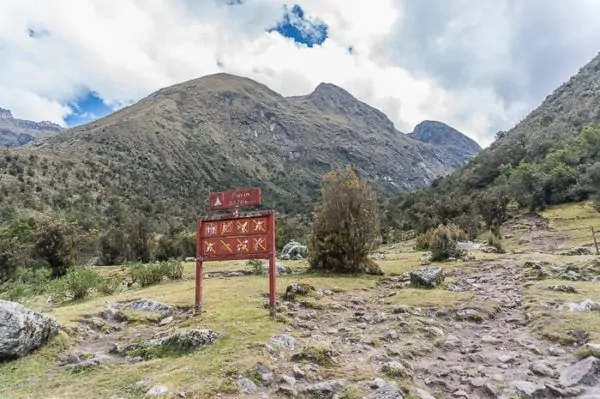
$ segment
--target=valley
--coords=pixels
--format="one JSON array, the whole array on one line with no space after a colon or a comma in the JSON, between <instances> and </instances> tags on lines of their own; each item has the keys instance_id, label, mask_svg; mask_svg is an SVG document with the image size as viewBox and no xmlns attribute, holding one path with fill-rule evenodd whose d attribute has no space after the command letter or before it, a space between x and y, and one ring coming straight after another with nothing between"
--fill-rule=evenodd
<instances>
[{"instance_id":1,"label":"valley","mask_svg":"<svg viewBox=\"0 0 600 399\"><path fill-rule=\"evenodd\" d=\"M252 276L244 262L212 263L207 267L205 278L205 314L193 317L193 264L185 265L183 280L96 298L59 307L49 306L41 297L28 305L54 316L64 326L54 343L25 358L0 366L0 396L10 398L75 398L85 391L89 397L145 398L152 389L169 397L201 398L316 397L366 398L496 398L595 397L594 377L573 377L572 365L588 355L596 353L600 338L597 308L579 309L572 304L600 302L598 257L594 254L588 226L600 224L600 215L587 203L550 208L534 217L522 212L503 227L507 253L489 253L485 245L473 246L466 261L433 262L425 267L441 267L446 279L436 288L426 289L410 286L409 273L422 267L424 253L413 250L414 240L380 247L374 256L386 276L344 276L307 272L305 261L281 261L292 267L293 274L278 277L278 317L271 321L264 306L268 280L263 276ZM184 355L166 355L144 360L110 354L113 345L124 346L157 334L192 328L215 331L220 336L211 344ZM161 327L162 318L151 311L127 312L128 320L116 322L106 315L105 309L124 309L136 299L161 302L176 309L171 320ZM80 353L87 359L99 359L97 363L81 367L81 371L56 363L70 353ZM285 297L286 287L297 283L316 288L305 296ZM119 267L102 269L105 274L121 273Z\"/></svg>"}]
</instances>

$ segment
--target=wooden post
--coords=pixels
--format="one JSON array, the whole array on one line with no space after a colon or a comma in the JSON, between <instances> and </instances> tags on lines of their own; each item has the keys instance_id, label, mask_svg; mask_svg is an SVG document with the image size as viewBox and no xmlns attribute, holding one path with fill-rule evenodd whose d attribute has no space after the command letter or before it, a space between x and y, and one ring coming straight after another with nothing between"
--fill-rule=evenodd
<instances>
[{"instance_id":1,"label":"wooden post","mask_svg":"<svg viewBox=\"0 0 600 399\"><path fill-rule=\"evenodd\" d=\"M592 234L596 250L596 254L599 255L600 255L600 252L598 242L596 238L595 230L593 226L590 226L590 227Z\"/></svg>"},{"instance_id":2,"label":"wooden post","mask_svg":"<svg viewBox=\"0 0 600 399\"><path fill-rule=\"evenodd\" d=\"M276 239L275 212L271 212L269 220L270 226L269 239L271 242L271 255L269 259L269 297L270 313L271 317L276 317L276 278L277 274L276 261Z\"/></svg>"},{"instance_id":3,"label":"wooden post","mask_svg":"<svg viewBox=\"0 0 600 399\"><path fill-rule=\"evenodd\" d=\"M195 291L195 314L201 314L202 310L202 295L203 273L203 265L201 245L202 222L199 219L197 226L196 251L196 273L195 280L196 278Z\"/></svg>"}]
</instances>

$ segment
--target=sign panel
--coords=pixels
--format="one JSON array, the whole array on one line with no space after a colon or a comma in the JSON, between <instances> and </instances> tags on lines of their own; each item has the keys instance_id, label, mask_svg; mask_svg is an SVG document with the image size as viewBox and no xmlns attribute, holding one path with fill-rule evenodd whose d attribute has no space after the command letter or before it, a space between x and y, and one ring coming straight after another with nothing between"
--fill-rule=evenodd
<instances>
[{"instance_id":1,"label":"sign panel","mask_svg":"<svg viewBox=\"0 0 600 399\"><path fill-rule=\"evenodd\" d=\"M209 198L209 208L212 210L223 210L246 206L256 206L261 204L261 189L258 187L255 188L241 189L231 191L210 193Z\"/></svg>"},{"instance_id":2,"label":"sign panel","mask_svg":"<svg viewBox=\"0 0 600 399\"><path fill-rule=\"evenodd\" d=\"M196 281L195 308L197 313L201 311L203 292L203 262L208 261L217 261L255 259L265 259L269 261L269 303L271 315L275 316L276 268L275 256L276 252L275 241L275 211L262 211L248 212L244 214L225 214L208 216L198 221L196 251ZM245 198L260 204L260 189L257 197L250 195ZM214 198L235 198L223 196ZM229 206L226 201L222 206ZM244 192L244 190L236 190L236 192Z\"/></svg>"}]
</instances>

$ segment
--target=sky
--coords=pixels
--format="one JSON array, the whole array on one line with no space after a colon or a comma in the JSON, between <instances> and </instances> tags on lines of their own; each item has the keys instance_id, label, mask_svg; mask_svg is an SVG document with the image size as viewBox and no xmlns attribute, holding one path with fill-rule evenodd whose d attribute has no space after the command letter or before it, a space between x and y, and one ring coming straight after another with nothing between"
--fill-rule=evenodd
<instances>
[{"instance_id":1,"label":"sky","mask_svg":"<svg viewBox=\"0 0 600 399\"><path fill-rule=\"evenodd\" d=\"M225 72L252 78L287 96L309 94L321 81L336 84L360 99L385 112L400 131L408 133L422 120L440 120L458 129L486 147L497 131L510 129L600 51L600 2L596 0L304 0L293 2L269 0L0 0L0 107L11 109L15 118L50 121L71 127L96 119L139 100L163 87L214 73Z\"/></svg>"}]
</instances>

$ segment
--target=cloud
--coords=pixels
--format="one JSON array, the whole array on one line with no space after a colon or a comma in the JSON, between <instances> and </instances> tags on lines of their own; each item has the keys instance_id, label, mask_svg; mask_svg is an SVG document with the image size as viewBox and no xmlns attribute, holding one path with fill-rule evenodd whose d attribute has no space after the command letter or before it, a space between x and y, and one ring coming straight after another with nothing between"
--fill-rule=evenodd
<instances>
[{"instance_id":1,"label":"cloud","mask_svg":"<svg viewBox=\"0 0 600 399\"><path fill-rule=\"evenodd\" d=\"M445 121L487 146L497 130L509 128L596 54L600 30L593 18L600 9L596 0L570 0L568 11L560 0L482 0L475 2L464 0L371 0L367 2L340 0L301 0L297 7L282 0L46 0L3 0L0 4L0 106L12 109L16 117L78 123L105 112L135 102L159 88L216 72L227 72L250 77L285 95L309 94L321 81L342 86L360 99L386 112L401 131L409 131L424 118ZM92 92L105 108L88 109L85 99Z\"/></svg>"}]
</instances>

